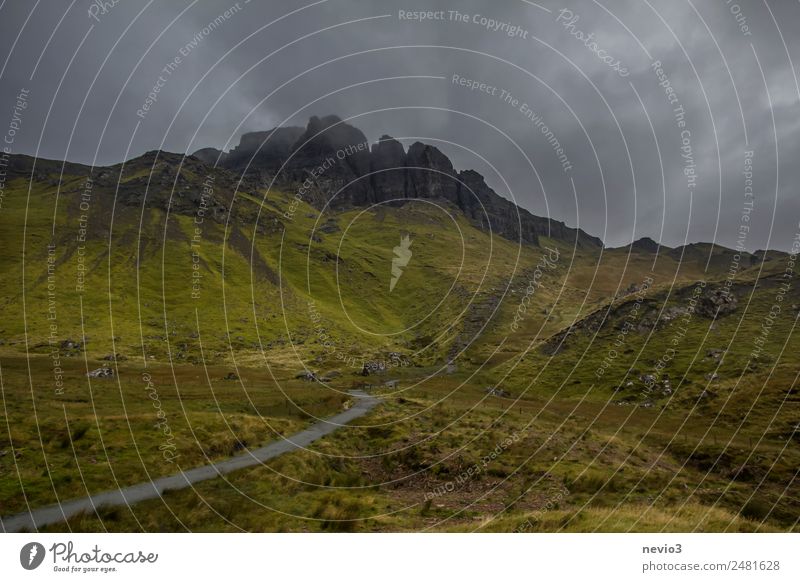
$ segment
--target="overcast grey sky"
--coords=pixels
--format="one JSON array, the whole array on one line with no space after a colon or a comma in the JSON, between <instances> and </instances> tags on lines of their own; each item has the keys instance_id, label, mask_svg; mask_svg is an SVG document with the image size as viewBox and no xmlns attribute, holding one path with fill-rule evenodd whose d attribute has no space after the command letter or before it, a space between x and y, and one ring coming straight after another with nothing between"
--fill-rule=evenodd
<instances>
[{"instance_id":1,"label":"overcast grey sky","mask_svg":"<svg viewBox=\"0 0 800 582\"><path fill-rule=\"evenodd\" d=\"M19 131L13 136L12 152L100 165L114 163L156 148L182 152L209 146L230 149L242 133L282 124L303 125L310 115L336 114L362 129L372 141L386 132L409 143L419 139L439 146L459 169L476 168L496 191L534 212L580 227L617 247L645 235L671 246L703 240L734 246L742 224L749 226L745 247L789 249L800 220L798 136L799 115L800 3L710 0L535 3L524 0L451 2L325 1L121 0L101 2L85 0L7 0L0 5L0 131L5 132L21 89L29 92ZM745 152L752 151L753 197L745 196ZM487 91L471 90L453 82L453 75L487 84ZM408 19L408 11L443 11L422 22ZM748 200L753 202L751 220L745 224L741 216ZM144 111L149 92L159 85L156 100Z\"/></svg>"}]
</instances>

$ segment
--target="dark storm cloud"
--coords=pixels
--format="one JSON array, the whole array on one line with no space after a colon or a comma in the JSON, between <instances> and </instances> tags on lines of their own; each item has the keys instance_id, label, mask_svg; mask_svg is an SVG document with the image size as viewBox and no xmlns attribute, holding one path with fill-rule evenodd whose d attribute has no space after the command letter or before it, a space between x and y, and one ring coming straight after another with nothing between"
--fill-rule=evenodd
<instances>
[{"instance_id":1,"label":"dark storm cloud","mask_svg":"<svg viewBox=\"0 0 800 582\"><path fill-rule=\"evenodd\" d=\"M800 9L795 3L729 2L578 2L536 5L529 2L364 2L333 0L326 2L135 1L103 2L42 0L37 3L6 2L0 11L2 55L9 57L1 78L0 115L10 121L19 90L28 89L31 97L12 151L87 163L110 164L155 148L186 152L207 146L230 149L244 132L285 124L303 124L310 115L334 113L353 120L372 140L387 132L408 142L419 139L439 145L460 169L476 168L499 193L534 211L581 227L615 246L646 235L671 246L702 240L735 246L743 220L745 151L753 150L755 197L745 247L789 248L800 218L800 200L796 194L799 126L797 72ZM399 11L444 11L444 20L415 21L400 18ZM453 74L497 88L494 95L452 83ZM515 105L500 98L503 89L519 100ZM450 16L449 9L467 15L466 22ZM660 61L664 76L658 77L652 62ZM684 108L683 128L673 109ZM665 78L675 93L667 94Z\"/></svg>"}]
</instances>

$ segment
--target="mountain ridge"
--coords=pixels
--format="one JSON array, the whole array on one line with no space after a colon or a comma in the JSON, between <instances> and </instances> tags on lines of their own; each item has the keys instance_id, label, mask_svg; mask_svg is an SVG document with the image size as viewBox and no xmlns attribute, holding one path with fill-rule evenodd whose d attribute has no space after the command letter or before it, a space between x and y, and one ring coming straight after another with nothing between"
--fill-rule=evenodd
<instances>
[{"instance_id":1,"label":"mountain ridge","mask_svg":"<svg viewBox=\"0 0 800 582\"><path fill-rule=\"evenodd\" d=\"M278 185L285 189L294 189L311 178L314 187L305 190L311 204L319 208L329 206L338 208L400 202L412 199L445 200L455 205L474 223L484 230L489 230L511 240L519 239L538 246L540 236L555 238L589 248L603 248L603 241L578 228L572 228L557 220L536 216L498 194L486 184L483 176L474 170L456 170L449 158L436 147L418 141L410 145L407 151L399 141L385 134L372 145L362 132L333 115L324 117L312 116L306 127L283 127L261 132L253 132L242 135L239 145L227 153L211 148L199 149L191 155L202 161L249 176L266 184Z\"/></svg>"},{"instance_id":2,"label":"mountain ridge","mask_svg":"<svg viewBox=\"0 0 800 582\"><path fill-rule=\"evenodd\" d=\"M734 250L717 243L699 241L672 248L646 236L619 247L609 247L599 238L552 218L537 216L495 192L480 173L471 169L457 171L447 156L434 146L417 141L406 150L402 143L385 133L371 145L364 133L333 115L322 117L312 116L305 127L287 126L242 134L238 145L227 152L211 147L200 148L190 154L163 150L151 150L128 160L107 166L95 166L74 162L37 158L24 154L11 154L8 164L10 177L22 177L33 169L36 162L36 180L53 179L52 172L60 164L66 172L113 178L111 170L140 166L147 162L161 160L185 165L191 158L213 168L230 172L225 185L251 190L267 187L297 192L310 177L313 185L303 190L308 202L318 209L330 207L338 210L374 204L401 204L413 199L444 200L457 207L480 229L496 233L510 240L519 240L538 246L540 236L552 238L587 249L624 250L654 254L661 251L677 259L686 252L697 256L707 250L709 257L715 248L725 252ZM766 253L786 254L782 251L770 249L765 251L743 252L752 262ZM190 196L186 212L198 200ZM334 164L327 163L333 154ZM320 168L326 168L322 173L314 172Z\"/></svg>"}]
</instances>

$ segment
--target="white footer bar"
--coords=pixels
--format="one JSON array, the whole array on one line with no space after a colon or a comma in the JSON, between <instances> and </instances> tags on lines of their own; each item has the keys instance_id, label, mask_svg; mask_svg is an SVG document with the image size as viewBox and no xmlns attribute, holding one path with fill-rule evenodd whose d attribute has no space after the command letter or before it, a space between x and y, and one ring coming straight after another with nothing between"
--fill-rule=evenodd
<instances>
[{"instance_id":1,"label":"white footer bar","mask_svg":"<svg viewBox=\"0 0 800 582\"><path fill-rule=\"evenodd\" d=\"M800 536L793 534L324 534L0 534L0 571L4 580L92 579L115 580L166 580L170 576L198 575L197 580L245 580L256 574L262 580L300 580L394 582L445 580L614 580L697 580L800 581Z\"/></svg>"}]
</instances>

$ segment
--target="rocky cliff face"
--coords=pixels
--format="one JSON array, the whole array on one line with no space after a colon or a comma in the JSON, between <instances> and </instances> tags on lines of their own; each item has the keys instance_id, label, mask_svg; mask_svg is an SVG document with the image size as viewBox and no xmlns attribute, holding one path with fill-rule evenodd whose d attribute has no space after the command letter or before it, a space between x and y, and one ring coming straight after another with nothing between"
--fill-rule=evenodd
<instances>
[{"instance_id":1,"label":"rocky cliff face","mask_svg":"<svg viewBox=\"0 0 800 582\"><path fill-rule=\"evenodd\" d=\"M371 155L371 183L376 201L384 201L397 198L397 193L402 192L405 196L407 189L406 153L401 143L387 135L383 135L377 143L372 146Z\"/></svg>"},{"instance_id":2,"label":"rocky cliff face","mask_svg":"<svg viewBox=\"0 0 800 582\"><path fill-rule=\"evenodd\" d=\"M303 133L304 129L300 127L280 127L269 131L248 133L243 135L238 146L231 151L220 165L229 169L250 174L260 172L276 173L288 158L293 145Z\"/></svg>"},{"instance_id":3,"label":"rocky cliff face","mask_svg":"<svg viewBox=\"0 0 800 582\"><path fill-rule=\"evenodd\" d=\"M448 157L434 146L416 142L406 151L400 142L387 135L371 146L363 132L334 116L312 117L305 128L287 127L242 135L240 145L227 154L206 148L195 153L195 157L204 161L219 159L218 165L233 171L243 172L267 185L273 181L278 188L295 189L303 185L309 202L318 207L340 208L411 199L425 199L455 206L479 227L509 239L538 245L540 236L547 236L584 247L603 247L600 239L556 221L535 216L494 192L479 173L472 170L456 171Z\"/></svg>"}]
</instances>

